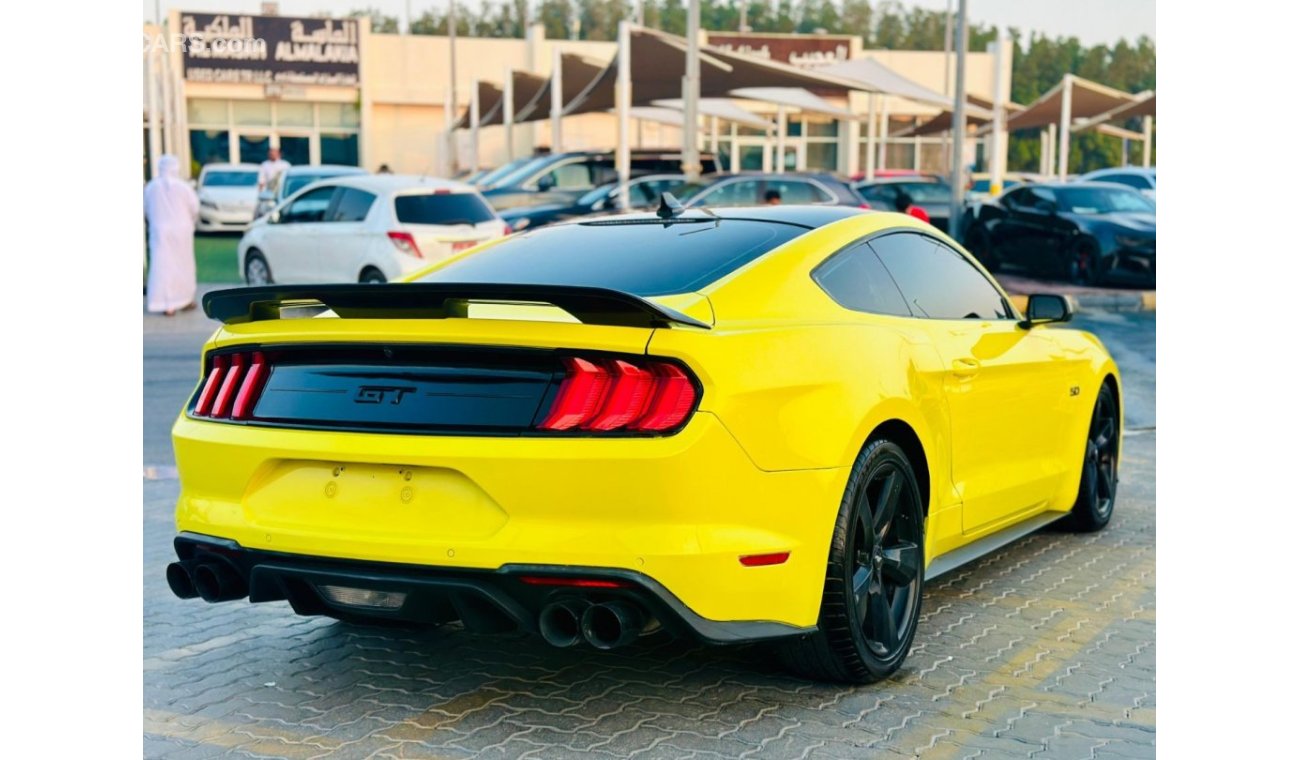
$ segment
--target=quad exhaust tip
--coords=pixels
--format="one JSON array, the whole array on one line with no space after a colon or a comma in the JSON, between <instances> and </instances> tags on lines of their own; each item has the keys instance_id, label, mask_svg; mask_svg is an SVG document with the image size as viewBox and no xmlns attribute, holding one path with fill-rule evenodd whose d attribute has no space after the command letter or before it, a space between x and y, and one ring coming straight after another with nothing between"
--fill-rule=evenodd
<instances>
[{"instance_id":1,"label":"quad exhaust tip","mask_svg":"<svg viewBox=\"0 0 1300 760\"><path fill-rule=\"evenodd\" d=\"M645 617L638 608L625 602L616 601L591 606L583 613L581 624L583 637L594 647L601 650L610 650L630 644L638 638L645 624Z\"/></svg>"},{"instance_id":2,"label":"quad exhaust tip","mask_svg":"<svg viewBox=\"0 0 1300 760\"><path fill-rule=\"evenodd\" d=\"M581 620L590 603L580 600L564 600L546 605L539 615L538 628L544 640L553 646L562 648L571 647L583 640Z\"/></svg>"}]
</instances>

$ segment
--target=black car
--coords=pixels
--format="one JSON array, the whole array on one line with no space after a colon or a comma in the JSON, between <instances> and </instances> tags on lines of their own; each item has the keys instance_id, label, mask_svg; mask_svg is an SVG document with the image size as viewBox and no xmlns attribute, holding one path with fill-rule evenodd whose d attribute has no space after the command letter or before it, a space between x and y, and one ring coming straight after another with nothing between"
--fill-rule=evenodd
<instances>
[{"instance_id":1,"label":"black car","mask_svg":"<svg viewBox=\"0 0 1300 760\"><path fill-rule=\"evenodd\" d=\"M834 205L866 208L862 199L847 180L834 174L815 172L789 172L780 174L755 172L743 172L704 179L699 182L684 186L674 194L686 207L727 207L760 205L764 203ZM771 193L777 194L774 198L768 198Z\"/></svg>"},{"instance_id":2,"label":"black car","mask_svg":"<svg viewBox=\"0 0 1300 760\"><path fill-rule=\"evenodd\" d=\"M566 152L536 156L502 176L495 177L481 193L498 212L523 206L547 204L571 204L595 188L618 180L613 152ZM681 172L681 156L680 152L653 150L632 150L631 155L631 177L653 174ZM707 175L717 171L717 161L712 154L703 154L699 157L703 173Z\"/></svg>"},{"instance_id":3,"label":"black car","mask_svg":"<svg viewBox=\"0 0 1300 760\"><path fill-rule=\"evenodd\" d=\"M895 211L900 191L911 197L913 204L923 209L929 217L931 224L946 232L951 214L952 192L950 184L938 178L926 175L879 179L857 183L854 187L866 202L875 210Z\"/></svg>"},{"instance_id":4,"label":"black car","mask_svg":"<svg viewBox=\"0 0 1300 760\"><path fill-rule=\"evenodd\" d=\"M597 187L571 202L561 201L528 206L519 206L501 211L500 215L516 232L525 229L531 229L555 222L583 216L619 211L619 183L612 182ZM655 207L659 202L661 193L666 192L676 193L685 182L685 176L680 174L653 174L632 179L629 183L629 208L634 210Z\"/></svg>"},{"instance_id":5,"label":"black car","mask_svg":"<svg viewBox=\"0 0 1300 760\"><path fill-rule=\"evenodd\" d=\"M1154 204L1137 191L1110 183L1073 182L1026 185L983 203L964 240L966 247L990 270L1013 266L1035 274L1064 278L1078 284L1092 285L1110 282L1155 285L1156 222Z\"/></svg>"}]
</instances>

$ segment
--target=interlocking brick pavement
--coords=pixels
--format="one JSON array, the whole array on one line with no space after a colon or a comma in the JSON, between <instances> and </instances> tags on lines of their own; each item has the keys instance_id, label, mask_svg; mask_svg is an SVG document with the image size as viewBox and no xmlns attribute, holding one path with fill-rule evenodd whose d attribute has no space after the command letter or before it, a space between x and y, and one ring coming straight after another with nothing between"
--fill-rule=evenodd
<instances>
[{"instance_id":1,"label":"interlocking brick pavement","mask_svg":"<svg viewBox=\"0 0 1300 760\"><path fill-rule=\"evenodd\" d=\"M174 480L146 481L144 574L145 752L147 757L640 758L1141 758L1155 755L1155 433L1126 437L1120 501L1108 530L1080 536L1046 529L927 585L919 633L906 666L891 682L858 688L814 684L787 676L762 646L714 648L655 638L609 654L585 648L558 650L525 636L476 637L455 626L426 631L368 628L293 615L286 603L209 605L171 596L162 572L172 555Z\"/></svg>"}]
</instances>

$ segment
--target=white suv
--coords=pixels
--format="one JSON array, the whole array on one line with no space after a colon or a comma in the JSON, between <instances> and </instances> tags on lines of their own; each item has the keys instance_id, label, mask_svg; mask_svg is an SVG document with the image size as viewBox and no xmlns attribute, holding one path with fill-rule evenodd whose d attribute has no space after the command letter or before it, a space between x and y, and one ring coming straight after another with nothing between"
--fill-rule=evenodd
<instances>
[{"instance_id":1,"label":"white suv","mask_svg":"<svg viewBox=\"0 0 1300 760\"><path fill-rule=\"evenodd\" d=\"M383 283L490 239L509 234L509 229L472 185L452 181L404 175L369 175L332 178L312 184L282 202L253 224L241 239L238 250L239 262L247 284L347 282Z\"/></svg>"}]
</instances>

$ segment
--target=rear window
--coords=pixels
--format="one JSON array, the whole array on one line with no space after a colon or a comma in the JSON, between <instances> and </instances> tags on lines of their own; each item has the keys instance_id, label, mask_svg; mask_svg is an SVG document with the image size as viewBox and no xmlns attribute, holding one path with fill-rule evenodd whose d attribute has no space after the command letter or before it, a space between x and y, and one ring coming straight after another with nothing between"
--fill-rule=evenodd
<instances>
[{"instance_id":1,"label":"rear window","mask_svg":"<svg viewBox=\"0 0 1300 760\"><path fill-rule=\"evenodd\" d=\"M570 285L609 288L642 296L664 295L698 290L809 230L793 225L732 219L710 220L671 223L583 223L544 228L516 236L483 251L455 261L426 275L420 281Z\"/></svg>"},{"instance_id":2,"label":"rear window","mask_svg":"<svg viewBox=\"0 0 1300 760\"><path fill-rule=\"evenodd\" d=\"M230 187L255 186L258 181L258 173L251 171L231 171L220 170L205 172L202 177L202 185L209 187Z\"/></svg>"},{"instance_id":3,"label":"rear window","mask_svg":"<svg viewBox=\"0 0 1300 760\"><path fill-rule=\"evenodd\" d=\"M394 199L397 221L407 224L440 225L474 225L494 219L495 213L478 195L471 193L428 194L400 195Z\"/></svg>"}]
</instances>

